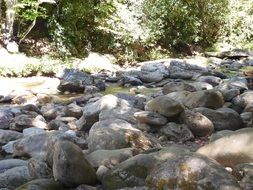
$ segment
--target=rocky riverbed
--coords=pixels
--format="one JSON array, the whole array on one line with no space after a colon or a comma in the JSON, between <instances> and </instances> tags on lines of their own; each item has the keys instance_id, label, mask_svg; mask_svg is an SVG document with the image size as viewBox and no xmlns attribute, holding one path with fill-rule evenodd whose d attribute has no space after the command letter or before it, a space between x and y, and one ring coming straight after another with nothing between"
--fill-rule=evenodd
<instances>
[{"instance_id":1,"label":"rocky riverbed","mask_svg":"<svg viewBox=\"0 0 253 190\"><path fill-rule=\"evenodd\" d=\"M75 190L152 189L211 190L253 190L253 98L251 69L243 74L239 69L243 67L252 68L253 58L240 52L230 52L226 54L210 55L208 66L199 61L178 59L167 59L140 63L139 67L116 70L104 70L95 74L88 74L76 69L66 69L53 78L41 77L35 77L23 79L1 79L0 100L0 144L1 148L0 165L0 190L43 190L48 189L53 190L68 189ZM231 77L221 72L222 69L236 71L238 76Z\"/></svg>"}]
</instances>

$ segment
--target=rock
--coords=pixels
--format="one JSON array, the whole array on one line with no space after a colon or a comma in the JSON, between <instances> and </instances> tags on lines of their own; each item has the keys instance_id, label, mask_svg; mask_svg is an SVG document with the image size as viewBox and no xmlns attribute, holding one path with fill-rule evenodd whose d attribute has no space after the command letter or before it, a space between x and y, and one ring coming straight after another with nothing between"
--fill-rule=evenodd
<instances>
[{"instance_id":1,"label":"rock","mask_svg":"<svg viewBox=\"0 0 253 190\"><path fill-rule=\"evenodd\" d=\"M16 140L22 138L23 136L23 134L15 131L8 130L4 130L0 129L0 145L3 145L9 142L10 141Z\"/></svg>"},{"instance_id":2,"label":"rock","mask_svg":"<svg viewBox=\"0 0 253 190\"><path fill-rule=\"evenodd\" d=\"M75 187L82 184L94 184L96 180L96 176L95 171L87 160L85 159L81 149L76 145L70 142L66 141L64 141L56 143L53 158L53 170L54 180L59 181L66 186L71 187Z\"/></svg>"},{"instance_id":3,"label":"rock","mask_svg":"<svg viewBox=\"0 0 253 190\"><path fill-rule=\"evenodd\" d=\"M52 120L48 123L47 128L49 130L57 130L63 128L64 128L68 129L68 125L63 122L63 121L56 119L54 120Z\"/></svg>"},{"instance_id":4,"label":"rock","mask_svg":"<svg viewBox=\"0 0 253 190\"><path fill-rule=\"evenodd\" d=\"M41 107L41 111L43 115L46 119L51 120L55 119L56 117L64 115L65 114L61 111L65 108L62 106L61 106L53 104L46 104L46 105Z\"/></svg>"},{"instance_id":5,"label":"rock","mask_svg":"<svg viewBox=\"0 0 253 190\"><path fill-rule=\"evenodd\" d=\"M244 113L240 114L240 116L242 119L244 126L245 127L253 127L253 112L242 112Z\"/></svg>"},{"instance_id":6,"label":"rock","mask_svg":"<svg viewBox=\"0 0 253 190\"><path fill-rule=\"evenodd\" d=\"M218 88L222 90L235 89L237 89L241 91L241 92L248 89L247 83L248 83L246 79L241 77L233 77L228 80L224 81L225 82L221 84Z\"/></svg>"},{"instance_id":7,"label":"rock","mask_svg":"<svg viewBox=\"0 0 253 190\"><path fill-rule=\"evenodd\" d=\"M10 122L13 117L13 113L9 110L0 110L0 129L8 129L9 127Z\"/></svg>"},{"instance_id":8,"label":"rock","mask_svg":"<svg viewBox=\"0 0 253 190\"><path fill-rule=\"evenodd\" d=\"M205 116L213 123L214 127L214 129L218 131L221 130L235 130L239 129L243 127L243 123L241 118L239 114L235 111L229 108L222 108L215 110L214 110L207 108L195 108L194 111L198 112Z\"/></svg>"},{"instance_id":9,"label":"rock","mask_svg":"<svg viewBox=\"0 0 253 190\"><path fill-rule=\"evenodd\" d=\"M116 107L118 106L122 106L127 107L130 105L127 102L112 95L106 95L104 96L95 102L88 103L83 109L83 114L85 121L85 122L81 129L79 130L90 129L91 126L99 120L99 115L102 110L111 110Z\"/></svg>"},{"instance_id":10,"label":"rock","mask_svg":"<svg viewBox=\"0 0 253 190\"><path fill-rule=\"evenodd\" d=\"M146 98L141 96L137 96L125 93L117 93L116 96L121 99L126 100L129 104L130 105L134 107L135 108L140 109L144 109L144 102L146 102Z\"/></svg>"},{"instance_id":11,"label":"rock","mask_svg":"<svg viewBox=\"0 0 253 190\"><path fill-rule=\"evenodd\" d=\"M177 115L183 111L184 109L182 105L178 102L166 96L161 96L157 97L152 100L148 101L145 107L145 110L148 111L152 111L157 112L162 115L168 117L173 117Z\"/></svg>"},{"instance_id":12,"label":"rock","mask_svg":"<svg viewBox=\"0 0 253 190\"><path fill-rule=\"evenodd\" d=\"M186 149L180 148L176 146L171 146L168 148L163 148L162 150L144 154L140 154L129 159L121 163L110 170L105 174L102 180L103 188L111 190L138 187L148 187L148 189L173 189L177 187L181 189L189 189L189 187L194 187L191 189L200 189L211 186L212 189L232 190L240 190L239 186L236 181L229 174L224 168L214 161L198 154L190 152Z\"/></svg>"},{"instance_id":13,"label":"rock","mask_svg":"<svg viewBox=\"0 0 253 190\"><path fill-rule=\"evenodd\" d=\"M230 101L235 97L240 95L240 90L236 89L231 89L229 90L224 90L222 93L225 101Z\"/></svg>"},{"instance_id":14,"label":"rock","mask_svg":"<svg viewBox=\"0 0 253 190\"><path fill-rule=\"evenodd\" d=\"M62 116L69 117L74 117L78 119L83 115L83 111L81 107L73 103L72 104L68 104L70 105L64 107L63 109L64 115Z\"/></svg>"},{"instance_id":15,"label":"rock","mask_svg":"<svg viewBox=\"0 0 253 190\"><path fill-rule=\"evenodd\" d=\"M112 109L104 109L100 112L99 116L99 120L114 119L119 119L124 120L132 124L136 124L137 122L134 116L135 113L141 111L138 109L136 109L132 107L128 106L118 106Z\"/></svg>"},{"instance_id":16,"label":"rock","mask_svg":"<svg viewBox=\"0 0 253 190\"><path fill-rule=\"evenodd\" d=\"M186 110L180 114L180 121L186 125L187 125L194 135L200 137L204 137L210 135L214 130L214 126L212 122L207 117L202 114L201 113L188 110Z\"/></svg>"},{"instance_id":17,"label":"rock","mask_svg":"<svg viewBox=\"0 0 253 190\"><path fill-rule=\"evenodd\" d=\"M253 112L253 102L248 104L247 104L244 109L243 112Z\"/></svg>"},{"instance_id":18,"label":"rock","mask_svg":"<svg viewBox=\"0 0 253 190\"><path fill-rule=\"evenodd\" d=\"M194 153L180 153L173 156L159 166L153 169L147 177L146 182L149 188L160 189L176 189L174 188L183 189L198 189L229 190L239 190L241 189L236 180L221 166L216 162L204 156Z\"/></svg>"},{"instance_id":19,"label":"rock","mask_svg":"<svg viewBox=\"0 0 253 190\"><path fill-rule=\"evenodd\" d=\"M31 104L26 104L28 105L24 105L22 109L22 111L37 112L35 113L41 114L40 109L39 110L38 106Z\"/></svg>"},{"instance_id":20,"label":"rock","mask_svg":"<svg viewBox=\"0 0 253 190\"><path fill-rule=\"evenodd\" d=\"M202 90L209 90L213 89L213 86L208 83L204 82L193 82L189 84L194 87L197 91Z\"/></svg>"},{"instance_id":21,"label":"rock","mask_svg":"<svg viewBox=\"0 0 253 190\"><path fill-rule=\"evenodd\" d=\"M33 180L32 179L29 173L28 168L27 166L20 166L9 169L0 174L0 187L4 188L14 189L19 186L31 180Z\"/></svg>"},{"instance_id":22,"label":"rock","mask_svg":"<svg viewBox=\"0 0 253 190\"><path fill-rule=\"evenodd\" d=\"M162 90L164 95L168 94L172 92L181 91L187 91L192 92L196 91L196 88L194 87L190 84L188 84L184 82L171 82L167 83L166 85L164 85Z\"/></svg>"},{"instance_id":23,"label":"rock","mask_svg":"<svg viewBox=\"0 0 253 190\"><path fill-rule=\"evenodd\" d=\"M97 190L97 188L95 187L90 186L86 185L81 185L76 188L74 189L77 190Z\"/></svg>"},{"instance_id":24,"label":"rock","mask_svg":"<svg viewBox=\"0 0 253 190\"><path fill-rule=\"evenodd\" d=\"M253 103L253 91L245 91L244 93L240 95L240 98L244 101L246 105L249 104Z\"/></svg>"},{"instance_id":25,"label":"rock","mask_svg":"<svg viewBox=\"0 0 253 190\"><path fill-rule=\"evenodd\" d=\"M201 82L205 82L211 84L212 86L216 86L220 84L222 82L221 78L213 76L201 76L197 78L196 81Z\"/></svg>"},{"instance_id":26,"label":"rock","mask_svg":"<svg viewBox=\"0 0 253 190\"><path fill-rule=\"evenodd\" d=\"M149 111L142 111L140 112L136 112L135 111L134 116L139 123L144 123L150 125L158 126L162 126L166 124L168 121L169 120L165 117L155 112Z\"/></svg>"},{"instance_id":27,"label":"rock","mask_svg":"<svg viewBox=\"0 0 253 190\"><path fill-rule=\"evenodd\" d=\"M149 62L145 63L142 63L140 77L141 80L146 83L157 82L161 81L164 78L169 76L169 72L165 65L159 62Z\"/></svg>"},{"instance_id":28,"label":"rock","mask_svg":"<svg viewBox=\"0 0 253 190\"><path fill-rule=\"evenodd\" d=\"M57 182L52 179L36 179L34 180L33 180L27 183L22 185L15 189L17 190L66 190L68 189L61 184L62 183Z\"/></svg>"},{"instance_id":29,"label":"rock","mask_svg":"<svg viewBox=\"0 0 253 190\"><path fill-rule=\"evenodd\" d=\"M48 94L40 93L36 95L38 103L43 104L50 103L54 102L54 96Z\"/></svg>"},{"instance_id":30,"label":"rock","mask_svg":"<svg viewBox=\"0 0 253 190\"><path fill-rule=\"evenodd\" d=\"M37 160L33 158L32 158L28 160L28 165L29 173L33 179L38 179L42 178L47 179L52 179L53 177L53 172L51 168L46 164L48 163L38 160Z\"/></svg>"},{"instance_id":31,"label":"rock","mask_svg":"<svg viewBox=\"0 0 253 190\"><path fill-rule=\"evenodd\" d=\"M151 142L143 135L141 131L135 128L130 124L127 122L123 120L117 119L109 119L107 120L103 120L96 123L92 126L89 132L88 143L89 151L92 152L96 150L104 149L109 150L131 147L142 149L147 149L151 146Z\"/></svg>"},{"instance_id":32,"label":"rock","mask_svg":"<svg viewBox=\"0 0 253 190\"><path fill-rule=\"evenodd\" d=\"M239 182L242 189L245 190L249 190L253 189L253 164L251 163L248 163L244 164L240 164L236 165L233 169L232 174L236 176L240 182Z\"/></svg>"},{"instance_id":33,"label":"rock","mask_svg":"<svg viewBox=\"0 0 253 190\"><path fill-rule=\"evenodd\" d=\"M116 165L134 156L135 154L135 150L132 148L122 148L124 149L108 150L97 150L86 156L86 158L92 165L92 166L97 168L102 165L106 166L107 168L111 168Z\"/></svg>"},{"instance_id":34,"label":"rock","mask_svg":"<svg viewBox=\"0 0 253 190\"><path fill-rule=\"evenodd\" d=\"M223 137L211 143L200 148L197 152L204 155L217 161L221 164L225 166L234 166L238 164L244 163L248 163L253 162L253 154L252 150L253 146L253 128L245 128L233 132L233 133L226 135Z\"/></svg>"},{"instance_id":35,"label":"rock","mask_svg":"<svg viewBox=\"0 0 253 190\"><path fill-rule=\"evenodd\" d=\"M68 140L74 142L78 145L78 138L75 137L62 132L56 131L52 132L50 132L43 134L39 134L30 136L26 136L28 137L16 141L13 146L14 151L13 154L14 157L26 157L31 158L31 157L42 161L46 161L51 167L52 163L52 159L54 151L54 144L58 141Z\"/></svg>"},{"instance_id":36,"label":"rock","mask_svg":"<svg viewBox=\"0 0 253 190\"><path fill-rule=\"evenodd\" d=\"M64 69L63 74L60 76L59 76L61 79L60 83L58 87L58 90L62 92L67 92L65 91L72 92L83 93L85 88L85 86L94 84L94 79L92 76L82 72L76 69Z\"/></svg>"},{"instance_id":37,"label":"rock","mask_svg":"<svg viewBox=\"0 0 253 190\"><path fill-rule=\"evenodd\" d=\"M46 131L40 128L34 127L30 127L32 128L27 128L23 130L23 133L24 137L33 135L42 134L46 133Z\"/></svg>"},{"instance_id":38,"label":"rock","mask_svg":"<svg viewBox=\"0 0 253 190\"><path fill-rule=\"evenodd\" d=\"M21 114L12 119L10 125L10 129L13 130L21 132L26 128L35 127L43 129L45 129L47 125L45 119L40 115L39 115L35 117L31 116L32 115Z\"/></svg>"},{"instance_id":39,"label":"rock","mask_svg":"<svg viewBox=\"0 0 253 190\"><path fill-rule=\"evenodd\" d=\"M215 109L219 108L223 106L224 102L222 94L218 91L214 90L205 90L203 91L199 91L193 92L188 95L184 101L184 105L189 108L204 107Z\"/></svg>"},{"instance_id":40,"label":"rock","mask_svg":"<svg viewBox=\"0 0 253 190\"><path fill-rule=\"evenodd\" d=\"M194 139L194 137L192 133L188 127L184 124L178 124L171 122L170 122L165 126L160 129L160 130L170 141L183 142L188 141Z\"/></svg>"},{"instance_id":41,"label":"rock","mask_svg":"<svg viewBox=\"0 0 253 190\"><path fill-rule=\"evenodd\" d=\"M139 79L135 77L129 76L124 76L118 81L120 82L118 82L120 86L125 86L123 85L130 84L132 86L139 86L143 85L142 81Z\"/></svg>"},{"instance_id":42,"label":"rock","mask_svg":"<svg viewBox=\"0 0 253 190\"><path fill-rule=\"evenodd\" d=\"M14 140L16 141L9 141L6 145L2 146L2 150L6 153L9 154L13 154L14 150L13 147L14 143L18 141L19 140Z\"/></svg>"},{"instance_id":43,"label":"rock","mask_svg":"<svg viewBox=\"0 0 253 190\"><path fill-rule=\"evenodd\" d=\"M5 160L0 160L0 173L3 173L8 170L13 168L23 166L27 166L27 161L22 160L18 159L7 159Z\"/></svg>"}]
</instances>

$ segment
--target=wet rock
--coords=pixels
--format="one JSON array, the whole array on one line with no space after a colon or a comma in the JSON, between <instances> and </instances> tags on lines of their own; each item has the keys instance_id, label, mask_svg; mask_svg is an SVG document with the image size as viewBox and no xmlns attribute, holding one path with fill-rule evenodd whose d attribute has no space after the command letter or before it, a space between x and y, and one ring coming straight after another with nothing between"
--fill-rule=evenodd
<instances>
[{"instance_id":1,"label":"wet rock","mask_svg":"<svg viewBox=\"0 0 253 190\"><path fill-rule=\"evenodd\" d=\"M0 173L2 173L10 169L17 167L23 166L27 166L27 161L22 160L18 159L8 159L4 160L1 160L0 163Z\"/></svg>"},{"instance_id":2,"label":"wet rock","mask_svg":"<svg viewBox=\"0 0 253 190\"><path fill-rule=\"evenodd\" d=\"M0 145L3 145L9 142L10 141L16 140L22 138L23 136L23 134L15 131L8 130L4 130L0 129Z\"/></svg>"},{"instance_id":3,"label":"wet rock","mask_svg":"<svg viewBox=\"0 0 253 190\"><path fill-rule=\"evenodd\" d=\"M191 140L195 139L191 131L187 126L188 125L182 124L178 124L171 122L165 126L160 129L160 130L170 141L183 142Z\"/></svg>"},{"instance_id":4,"label":"wet rock","mask_svg":"<svg viewBox=\"0 0 253 190\"><path fill-rule=\"evenodd\" d=\"M213 123L215 131L216 130L235 130L239 129L243 127L243 123L241 118L239 114L235 111L229 108L222 108L215 110L214 110L207 108L195 108L194 111L198 112L205 116Z\"/></svg>"},{"instance_id":5,"label":"wet rock","mask_svg":"<svg viewBox=\"0 0 253 190\"><path fill-rule=\"evenodd\" d=\"M54 180L59 181L66 186L71 187L75 187L82 184L94 184L96 180L96 176L95 171L90 164L84 157L82 150L76 145L70 142L66 141L64 141L56 143L53 158L53 170Z\"/></svg>"},{"instance_id":6,"label":"wet rock","mask_svg":"<svg viewBox=\"0 0 253 190\"><path fill-rule=\"evenodd\" d=\"M135 150L132 148L123 148L125 149L107 150L97 150L86 156L86 158L92 165L92 166L97 168L102 165L106 166L106 167L110 168L134 156L135 154Z\"/></svg>"},{"instance_id":7,"label":"wet rock","mask_svg":"<svg viewBox=\"0 0 253 190\"><path fill-rule=\"evenodd\" d=\"M155 112L147 111L142 111L140 112L136 112L135 111L134 116L139 123L144 123L150 125L158 126L162 126L166 124L168 121L169 120L165 117Z\"/></svg>"},{"instance_id":8,"label":"wet rock","mask_svg":"<svg viewBox=\"0 0 253 190\"><path fill-rule=\"evenodd\" d=\"M57 182L52 179L37 179L33 180L27 183L22 185L23 186L19 186L16 190L47 190L47 189L50 190L66 190L68 189L61 184L62 183Z\"/></svg>"},{"instance_id":9,"label":"wet rock","mask_svg":"<svg viewBox=\"0 0 253 190\"><path fill-rule=\"evenodd\" d=\"M109 119L107 120L103 120L96 123L92 126L89 132L88 145L90 153L96 150L103 149L109 150L125 148L129 147L133 147L141 149L147 149L151 146L151 142L143 135L141 131L135 128L130 124L127 122L123 120L117 119Z\"/></svg>"},{"instance_id":10,"label":"wet rock","mask_svg":"<svg viewBox=\"0 0 253 190\"><path fill-rule=\"evenodd\" d=\"M192 92L196 91L196 88L194 87L190 84L188 84L184 82L170 82L168 83L164 86L163 87L162 92L163 90L163 94L166 94L164 95L171 93L171 92L182 91L187 91Z\"/></svg>"},{"instance_id":11,"label":"wet rock","mask_svg":"<svg viewBox=\"0 0 253 190\"><path fill-rule=\"evenodd\" d=\"M32 158L28 160L28 165L29 173L33 179L37 179L41 178L48 179L53 178L53 174L52 169L46 164L48 163Z\"/></svg>"},{"instance_id":12,"label":"wet rock","mask_svg":"<svg viewBox=\"0 0 253 190\"><path fill-rule=\"evenodd\" d=\"M180 121L186 125L187 125L194 135L200 137L204 137L210 135L214 130L214 126L212 122L207 117L202 114L201 113L188 110L186 110L180 114Z\"/></svg>"},{"instance_id":13,"label":"wet rock","mask_svg":"<svg viewBox=\"0 0 253 190\"><path fill-rule=\"evenodd\" d=\"M17 187L31 180L33 180L32 179L29 173L28 168L27 166L20 166L9 169L0 174L0 187L5 188L15 189Z\"/></svg>"},{"instance_id":14,"label":"wet rock","mask_svg":"<svg viewBox=\"0 0 253 190\"><path fill-rule=\"evenodd\" d=\"M231 134L229 134L213 142L200 148L197 152L204 155L217 161L221 164L225 166L234 166L238 164L244 163L248 163L253 162L253 154L252 150L253 146L253 128L245 128L236 131Z\"/></svg>"},{"instance_id":15,"label":"wet rock","mask_svg":"<svg viewBox=\"0 0 253 190\"><path fill-rule=\"evenodd\" d=\"M178 102L166 96L161 96L157 97L152 100L148 101L145 107L145 110L148 111L152 111L157 112L162 115L168 117L173 117L177 115L183 111L184 109L182 105Z\"/></svg>"}]
</instances>

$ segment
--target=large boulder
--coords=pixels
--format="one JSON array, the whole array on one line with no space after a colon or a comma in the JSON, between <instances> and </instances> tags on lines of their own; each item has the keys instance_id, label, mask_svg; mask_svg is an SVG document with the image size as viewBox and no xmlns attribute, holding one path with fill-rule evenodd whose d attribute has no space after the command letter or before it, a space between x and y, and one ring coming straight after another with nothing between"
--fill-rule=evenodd
<instances>
[{"instance_id":1,"label":"large boulder","mask_svg":"<svg viewBox=\"0 0 253 190\"><path fill-rule=\"evenodd\" d=\"M221 78L214 76L201 76L197 78L196 81L201 82L206 82L212 85L212 86L216 86L220 84L222 82Z\"/></svg>"},{"instance_id":2,"label":"large boulder","mask_svg":"<svg viewBox=\"0 0 253 190\"><path fill-rule=\"evenodd\" d=\"M148 187L148 189L176 189L174 188L194 190L197 189L210 190L208 189L217 190L240 190L238 183L225 169L216 162L206 157L175 146L168 147L161 150L146 154L140 154L123 162L106 172L102 180L103 188L109 190L129 188Z\"/></svg>"},{"instance_id":3,"label":"large boulder","mask_svg":"<svg viewBox=\"0 0 253 190\"><path fill-rule=\"evenodd\" d=\"M55 149L53 157L53 170L54 180L59 181L66 186L71 187L75 187L82 184L94 184L96 180L96 176L95 171L92 167L90 163L84 158L84 155L81 149L76 145L71 142L67 141L60 141L62 142L57 142L55 145Z\"/></svg>"},{"instance_id":4,"label":"large boulder","mask_svg":"<svg viewBox=\"0 0 253 190\"><path fill-rule=\"evenodd\" d=\"M28 158L32 157L39 160L48 162L51 166L52 164L53 154L54 150L54 146L57 141L69 140L78 144L78 138L68 134L61 132L56 131L47 133L43 134L39 134L30 136L25 137L27 138L20 139L15 142L13 146L13 156L18 157L28 157Z\"/></svg>"},{"instance_id":5,"label":"large boulder","mask_svg":"<svg viewBox=\"0 0 253 190\"><path fill-rule=\"evenodd\" d=\"M135 128L129 123L123 120L117 119L110 119L106 120L103 120L96 123L92 126L89 132L88 143L89 151L92 152L96 150L103 149L109 150L125 148L129 147L133 147L143 149L147 149L151 146L151 142L145 136L141 131Z\"/></svg>"},{"instance_id":6,"label":"large boulder","mask_svg":"<svg viewBox=\"0 0 253 190\"><path fill-rule=\"evenodd\" d=\"M184 109L182 105L178 102L166 96L159 96L147 102L146 107L145 105L145 110L148 111L152 111L157 112L162 115L166 117L172 117L176 116L181 113Z\"/></svg>"},{"instance_id":7,"label":"large boulder","mask_svg":"<svg viewBox=\"0 0 253 190\"><path fill-rule=\"evenodd\" d=\"M169 72L165 65L159 62L146 62L148 63L143 63L143 65L141 67L141 71L140 76L139 76L142 81L148 83L154 82L158 82L165 78L169 76Z\"/></svg>"},{"instance_id":8,"label":"large boulder","mask_svg":"<svg viewBox=\"0 0 253 190\"><path fill-rule=\"evenodd\" d=\"M199 112L210 120L212 121L215 130L235 130L239 129L243 127L243 122L240 116L237 112L232 109L228 108L222 108L215 110L214 110L207 108L195 108L194 111Z\"/></svg>"},{"instance_id":9,"label":"large boulder","mask_svg":"<svg viewBox=\"0 0 253 190\"><path fill-rule=\"evenodd\" d=\"M202 114L201 113L188 110L186 110L180 114L180 121L188 126L194 135L200 137L204 137L211 134L214 130L214 126L212 122L205 116Z\"/></svg>"},{"instance_id":10,"label":"large boulder","mask_svg":"<svg viewBox=\"0 0 253 190\"><path fill-rule=\"evenodd\" d=\"M248 163L253 162L253 128L244 128L224 136L213 142L200 148L197 152L210 158L214 159L224 166L234 166L238 164L244 163Z\"/></svg>"},{"instance_id":11,"label":"large boulder","mask_svg":"<svg viewBox=\"0 0 253 190\"><path fill-rule=\"evenodd\" d=\"M94 81L94 79L92 76L78 70L74 69L65 69L62 74L62 75L58 77L61 79L60 83L58 87L58 90L62 92L69 91L67 92L72 92L83 93L86 85L93 85Z\"/></svg>"}]
</instances>

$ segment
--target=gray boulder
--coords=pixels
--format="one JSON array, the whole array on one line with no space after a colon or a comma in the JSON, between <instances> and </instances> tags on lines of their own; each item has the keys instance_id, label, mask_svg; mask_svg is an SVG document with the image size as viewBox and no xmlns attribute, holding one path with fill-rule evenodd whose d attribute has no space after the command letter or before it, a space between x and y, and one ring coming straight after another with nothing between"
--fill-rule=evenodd
<instances>
[{"instance_id":1,"label":"gray boulder","mask_svg":"<svg viewBox=\"0 0 253 190\"><path fill-rule=\"evenodd\" d=\"M69 189L65 187L59 182L57 182L52 179L35 179L16 188L16 190L66 190Z\"/></svg>"},{"instance_id":2,"label":"gray boulder","mask_svg":"<svg viewBox=\"0 0 253 190\"><path fill-rule=\"evenodd\" d=\"M135 111L134 116L139 123L143 123L153 126L151 125L157 126L161 126L165 125L168 121L169 120L165 117L155 112L149 111L143 111L139 112L136 112Z\"/></svg>"},{"instance_id":3,"label":"gray boulder","mask_svg":"<svg viewBox=\"0 0 253 190\"><path fill-rule=\"evenodd\" d=\"M152 111L157 112L162 115L166 117L172 117L176 116L181 113L184 109L182 105L178 102L166 96L159 96L147 102L146 107L145 105L145 110L148 111Z\"/></svg>"},{"instance_id":4,"label":"gray boulder","mask_svg":"<svg viewBox=\"0 0 253 190\"><path fill-rule=\"evenodd\" d=\"M9 127L10 122L11 120L14 116L12 112L13 111L7 110L0 110L0 129L8 129Z\"/></svg>"},{"instance_id":5,"label":"gray boulder","mask_svg":"<svg viewBox=\"0 0 253 190\"><path fill-rule=\"evenodd\" d=\"M224 166L234 166L238 164L244 163L248 163L253 162L253 150L252 152L253 144L253 128L245 128L236 131L225 136L211 143L200 148L197 152L210 158L214 159Z\"/></svg>"},{"instance_id":6,"label":"gray boulder","mask_svg":"<svg viewBox=\"0 0 253 190\"><path fill-rule=\"evenodd\" d=\"M243 122L240 116L237 112L232 109L228 108L222 108L215 110L214 110L207 108L195 108L194 111L198 112L205 116L206 117L211 121L212 121L215 130L236 130L242 128L243 128Z\"/></svg>"},{"instance_id":7,"label":"gray boulder","mask_svg":"<svg viewBox=\"0 0 253 190\"><path fill-rule=\"evenodd\" d=\"M18 159L7 159L5 160L1 160L0 163L0 173L2 173L10 169L21 166L27 166L27 161L22 160Z\"/></svg>"},{"instance_id":8,"label":"gray boulder","mask_svg":"<svg viewBox=\"0 0 253 190\"><path fill-rule=\"evenodd\" d=\"M54 180L59 181L66 186L71 187L75 187L82 184L94 184L96 180L96 176L95 171L92 167L90 163L85 159L82 151L78 146L68 141L60 141L62 142L57 142L55 145L55 149L53 157L53 170Z\"/></svg>"},{"instance_id":9,"label":"gray boulder","mask_svg":"<svg viewBox=\"0 0 253 190\"><path fill-rule=\"evenodd\" d=\"M145 136L141 131L135 128L129 123L123 120L117 119L110 119L106 120L103 120L96 123L92 126L89 132L88 143L89 151L92 152L96 150L103 149L109 150L125 148L129 147L133 147L141 149L148 149L151 145L151 143Z\"/></svg>"},{"instance_id":10,"label":"gray boulder","mask_svg":"<svg viewBox=\"0 0 253 190\"><path fill-rule=\"evenodd\" d=\"M187 91L192 92L196 91L196 88L194 87L190 84L188 84L184 82L171 82L167 83L166 85L164 85L162 90L164 95L168 94L172 92L183 91Z\"/></svg>"}]
</instances>

